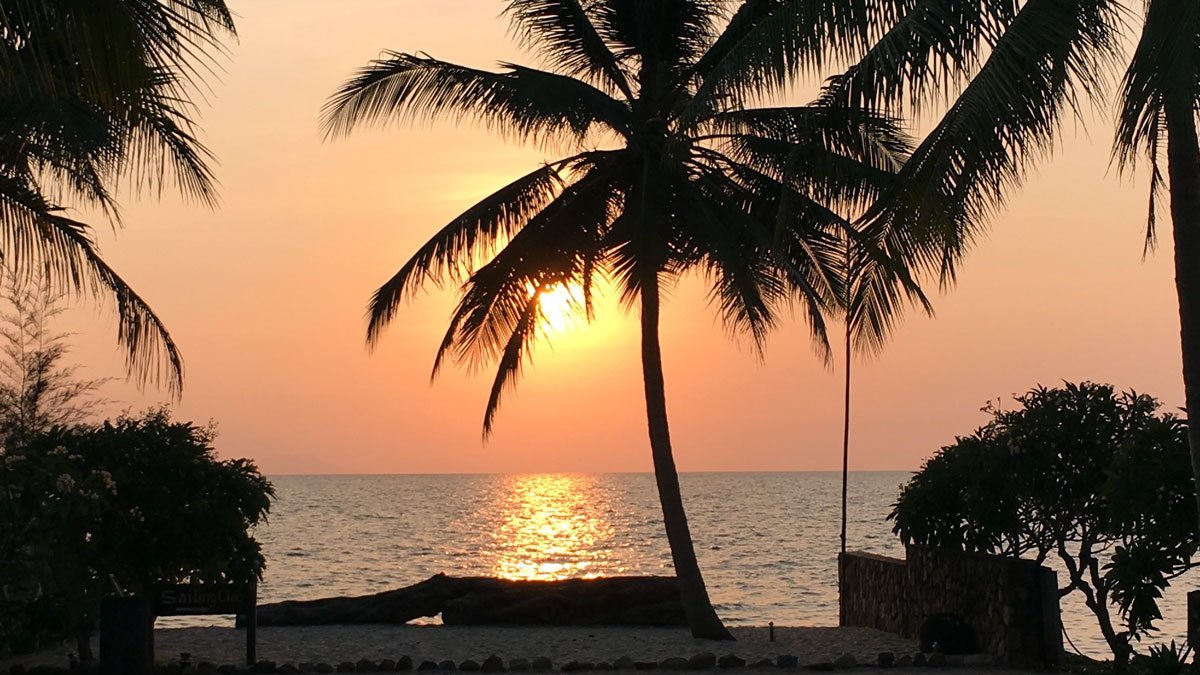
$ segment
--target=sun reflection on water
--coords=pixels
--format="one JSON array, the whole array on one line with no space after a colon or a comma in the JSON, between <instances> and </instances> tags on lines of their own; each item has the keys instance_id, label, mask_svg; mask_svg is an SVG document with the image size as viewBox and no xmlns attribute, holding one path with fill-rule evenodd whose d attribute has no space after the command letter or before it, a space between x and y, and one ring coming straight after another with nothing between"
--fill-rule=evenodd
<instances>
[{"instance_id":1,"label":"sun reflection on water","mask_svg":"<svg viewBox=\"0 0 1200 675\"><path fill-rule=\"evenodd\" d=\"M492 575L510 579L539 579L590 578L614 571L615 529L605 514L611 511L606 494L591 476L564 474L508 476L491 507L497 510L497 526L493 533L495 557L492 567Z\"/></svg>"}]
</instances>

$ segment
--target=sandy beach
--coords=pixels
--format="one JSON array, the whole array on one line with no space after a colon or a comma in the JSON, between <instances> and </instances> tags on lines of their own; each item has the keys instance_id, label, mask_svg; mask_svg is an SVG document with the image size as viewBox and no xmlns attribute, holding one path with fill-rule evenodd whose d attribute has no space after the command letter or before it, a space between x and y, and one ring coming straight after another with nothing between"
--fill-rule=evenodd
<instances>
[{"instance_id":1,"label":"sandy beach","mask_svg":"<svg viewBox=\"0 0 1200 675\"><path fill-rule=\"evenodd\" d=\"M258 658L279 663L326 662L395 659L408 654L417 664L424 660L481 661L493 654L505 659L547 657L553 661L556 669L570 661L611 662L625 655L636 661L659 661L672 657L689 657L697 653L734 654L749 661L793 654L803 664L826 661L848 651L861 662L874 663L879 652L910 653L917 651L915 642L872 629L820 627L775 627L775 642L770 642L767 627L733 627L737 642L717 642L693 639L684 628L499 626L474 627L403 625L337 625L303 627L264 627L259 629ZM155 639L158 662L177 660L182 652L190 654L193 661L238 664L244 660L245 632L227 627L157 629ZM0 663L1 668L13 663L63 665L70 647L66 646Z\"/></svg>"}]
</instances>

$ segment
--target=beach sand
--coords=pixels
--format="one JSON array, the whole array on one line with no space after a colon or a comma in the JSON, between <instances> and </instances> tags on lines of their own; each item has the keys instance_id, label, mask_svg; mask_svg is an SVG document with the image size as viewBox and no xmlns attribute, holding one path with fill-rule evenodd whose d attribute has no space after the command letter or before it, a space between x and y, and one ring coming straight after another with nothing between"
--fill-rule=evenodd
<instances>
[{"instance_id":1,"label":"beach sand","mask_svg":"<svg viewBox=\"0 0 1200 675\"><path fill-rule=\"evenodd\" d=\"M874 663L879 652L915 653L915 642L869 628L775 627L775 642L769 642L767 627L733 627L737 642L718 642L693 639L684 628L610 627L363 625L334 625L301 627L260 627L258 635L258 659L283 663L356 661L360 659L396 659L405 654L418 663L423 660L481 661L494 654L505 659L549 657L557 668L570 661L611 662L624 655L636 661L659 661L672 657L688 657L703 652L737 655L748 661L794 654L802 665L829 660L848 651L862 663ZM165 662L179 659L181 653L190 653L192 661L238 664L244 662L245 632L231 628L158 628L155 635L156 661ZM30 665L38 663L61 665L70 646L66 646L0 663L0 669L17 661Z\"/></svg>"}]
</instances>

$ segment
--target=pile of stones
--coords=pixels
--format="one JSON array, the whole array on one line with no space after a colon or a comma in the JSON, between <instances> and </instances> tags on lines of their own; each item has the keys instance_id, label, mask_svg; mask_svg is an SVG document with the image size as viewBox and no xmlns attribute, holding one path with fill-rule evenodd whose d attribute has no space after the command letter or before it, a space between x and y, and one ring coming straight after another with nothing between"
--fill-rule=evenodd
<instances>
[{"instance_id":1,"label":"pile of stones","mask_svg":"<svg viewBox=\"0 0 1200 675\"><path fill-rule=\"evenodd\" d=\"M996 665L995 659L989 655L949 656L940 653L897 656L890 652L880 653L874 663L861 663L849 652L824 661L802 664L797 656L781 654L774 659L764 658L751 662L732 654L719 656L710 652L697 654L689 658L674 657L656 661L639 661L625 655L613 661L588 662L573 660L558 665L545 657L530 659L514 658L506 662L495 654L481 661L415 660L407 655L394 659L375 660L363 659L356 662L280 664L270 661L261 661L252 666L217 665L210 662L162 664L155 668L158 675L294 674L303 673L362 673L430 671L429 675L458 671L474 673L529 672L560 672L653 670L674 671L725 669L804 669L818 671L848 670L862 666L885 668L965 666L985 666ZM95 670L37 667L29 669L18 665L12 667L8 675L53 675L90 672Z\"/></svg>"}]
</instances>

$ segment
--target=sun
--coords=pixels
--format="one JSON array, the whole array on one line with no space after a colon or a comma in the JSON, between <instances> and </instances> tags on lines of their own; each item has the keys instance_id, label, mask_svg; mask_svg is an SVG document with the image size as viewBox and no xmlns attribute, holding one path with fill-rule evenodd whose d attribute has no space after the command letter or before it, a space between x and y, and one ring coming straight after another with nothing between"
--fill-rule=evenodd
<instances>
[{"instance_id":1,"label":"sun","mask_svg":"<svg viewBox=\"0 0 1200 675\"><path fill-rule=\"evenodd\" d=\"M542 326L549 333L563 333L575 325L582 303L582 288L575 284L557 283L543 290L538 300ZM535 290L530 288L531 296Z\"/></svg>"}]
</instances>

